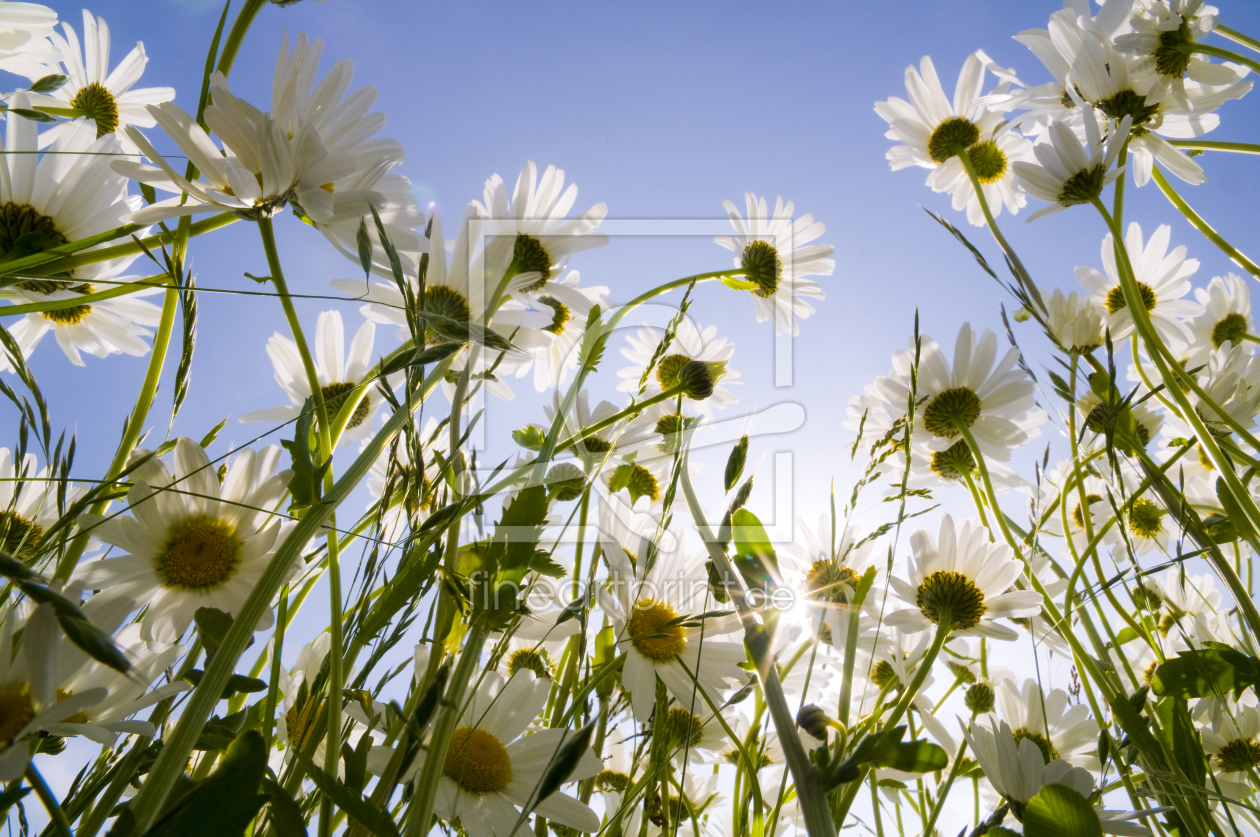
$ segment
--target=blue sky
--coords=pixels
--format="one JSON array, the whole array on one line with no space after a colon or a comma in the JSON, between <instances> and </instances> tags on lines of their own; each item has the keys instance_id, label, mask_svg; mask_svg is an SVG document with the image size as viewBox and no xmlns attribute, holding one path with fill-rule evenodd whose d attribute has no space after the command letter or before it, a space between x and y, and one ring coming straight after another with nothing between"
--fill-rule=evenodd
<instances>
[{"instance_id":1,"label":"blue sky","mask_svg":"<svg viewBox=\"0 0 1260 837\"><path fill-rule=\"evenodd\" d=\"M1011 300L918 206L930 208L964 225L947 200L923 186L924 170L889 171L883 155L890 145L872 102L903 93L904 69L931 53L948 89L968 52L979 47L1032 83L1047 79L1041 66L1011 35L1044 24L1057 2L904 2L884 16L846 4L455 4L305 0L289 8L265 7L245 43L230 80L236 93L265 106L282 30L325 39L324 61L353 58L356 84L376 84L389 135L402 139L417 197L457 216L493 172L512 182L526 159L560 166L580 188L578 206L607 202L610 218L722 218L724 198L742 205L744 191L783 196L825 223L838 261L834 276L822 279L828 297L794 343L795 386L771 387L772 329L754 321L750 299L715 285L702 288L692 313L738 343L733 364L744 373L737 416L784 401L804 406L804 426L754 445L753 460L787 449L795 452L797 513L817 514L831 476L846 483L848 434L838 425L848 398L887 367L891 353L906 346L918 308L924 332L950 343L962 321L1000 330L998 306ZM175 432L196 437L229 415L221 445L253 436L234 417L284 402L263 350L268 336L284 324L274 299L204 293L191 392ZM55 421L79 432L81 468L103 469L147 361L117 356L74 369L48 340L34 353L33 366L49 393ZM179 104L192 111L205 52L222 6L205 0L165 0L137 15L134 2L98 3L112 30L115 61L139 39L151 58L143 83L174 86ZM614 299L624 300L661 281L729 265L729 255L706 239L621 240L574 260L586 283L608 285ZM1074 287L1073 265L1097 263L1103 226L1084 208L1033 224L1002 216L1007 233L1043 287ZM266 273L255 230L240 224L192 244L193 265L202 288L258 290L242 273ZM1211 181L1188 196L1228 236L1245 243L1253 229L1254 197L1228 185L1248 175L1249 157L1218 155L1206 160ZM356 274L315 232L285 214L276 225L293 291L333 294L328 280ZM1130 218L1174 226L1174 239L1202 261L1199 284L1230 267L1150 186L1130 198ZM492 441L541 414L527 378L509 409L490 409L486 423ZM1245 139L1258 125L1250 99L1228 106L1215 139ZM1235 28L1256 32L1260 9L1237 3ZM597 394L611 396L620 357L610 352ZM723 451L712 451L704 485L715 489ZM299 305L308 326L332 302L311 301ZM970 237L1000 264L986 231L969 228ZM150 423L163 434L168 384ZM355 303L341 303L349 331L360 322ZM1041 346L1029 325L1018 334L1027 347ZM58 12L79 27L78 10L67 5ZM396 345L382 328L377 349Z\"/></svg>"}]
</instances>

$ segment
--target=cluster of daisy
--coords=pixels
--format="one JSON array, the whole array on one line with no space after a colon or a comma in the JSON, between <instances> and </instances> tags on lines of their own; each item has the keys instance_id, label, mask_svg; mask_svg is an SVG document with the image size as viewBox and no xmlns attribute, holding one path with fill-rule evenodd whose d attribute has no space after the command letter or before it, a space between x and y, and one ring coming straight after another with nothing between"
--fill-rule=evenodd
<instances>
[{"instance_id":1,"label":"cluster of daisy","mask_svg":"<svg viewBox=\"0 0 1260 837\"><path fill-rule=\"evenodd\" d=\"M1260 368L1249 287L1260 270L1207 224L1175 190L1166 173L1189 185L1205 184L1204 151L1255 152L1260 146L1197 139L1219 126L1221 106L1250 92L1258 42L1222 25L1220 12L1199 0L1079 0L1052 15L1047 26L1014 36L1041 61L1052 80L1036 85L977 51L965 61L951 101L929 57L906 70L906 96L875 104L897 145L886 154L894 171L914 165L930 169L927 184L991 233L1012 275L1017 322L1037 325L1053 351L1037 369L1015 343L1038 338L1007 322L1006 337L964 324L951 351L916 329L909 348L892 356L892 370L850 401L846 422L864 478L904 508L953 494L979 516L964 527L942 526L938 545L912 534L916 567L888 582L909 608L884 617L903 631L926 631L948 620L987 641L1023 638L1037 653L1071 663L1071 682L1051 690L992 671L995 659L1022 669L990 645L987 671L959 676L968 685L958 757L978 760L997 806L989 820L977 804L974 826L997 825L1008 812L1029 830L1046 828L1045 812L1092 804L1106 833L1255 833L1260 745L1253 664L1260 618L1252 601L1252 563L1257 553ZM998 224L1003 208L1016 215L1030 196L1045 203L1028 221L1082 205L1099 219L1101 254L1081 254L1074 287L1041 287ZM1152 229L1124 219L1126 179L1141 188L1153 180L1167 199L1250 277L1229 273L1194 284L1200 266L1166 223ZM1018 630L984 622L995 616L1009 616ZM990 551L1010 560L963 561ZM1128 193L1130 208L1151 191Z\"/></svg>"}]
</instances>

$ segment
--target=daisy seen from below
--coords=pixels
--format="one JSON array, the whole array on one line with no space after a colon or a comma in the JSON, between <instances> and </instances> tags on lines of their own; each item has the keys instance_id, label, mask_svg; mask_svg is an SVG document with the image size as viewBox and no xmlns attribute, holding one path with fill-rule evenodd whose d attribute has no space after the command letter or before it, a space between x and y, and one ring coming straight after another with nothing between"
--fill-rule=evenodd
<instances>
[{"instance_id":1,"label":"daisy seen from below","mask_svg":"<svg viewBox=\"0 0 1260 837\"><path fill-rule=\"evenodd\" d=\"M110 170L110 160L123 149L113 135L98 138L92 124L84 118L68 124L43 155L38 154L36 124L24 118L10 115L6 123L3 159L4 173L0 180L0 259L18 259L121 227L141 199L127 196L127 179ZM150 349L143 339L160 319L160 308L137 297L156 292L157 288L93 303L75 304L77 297L108 289L92 284L126 282L121 272L134 260L135 256L79 266L56 278L28 279L7 287L2 296L19 304L65 301L61 307L27 314L8 328L26 357L50 331L73 364L83 365L82 352L101 358L117 352L140 357ZM31 105L24 92L14 97L11 106L22 108ZM10 368L6 356L0 359L0 368Z\"/></svg>"},{"instance_id":2,"label":"daisy seen from below","mask_svg":"<svg viewBox=\"0 0 1260 837\"><path fill-rule=\"evenodd\" d=\"M1186 362L1186 368L1192 370L1205 365L1212 350L1221 348L1226 341L1240 346L1255 332L1249 290L1245 280L1233 272L1222 276L1213 277L1206 288L1196 288L1194 292L1195 298L1203 307L1203 312L1188 321L1187 325L1192 335L1189 357Z\"/></svg>"},{"instance_id":3,"label":"daisy seen from below","mask_svg":"<svg viewBox=\"0 0 1260 837\"><path fill-rule=\"evenodd\" d=\"M103 17L95 17L87 10L83 10L83 46L69 22L61 23L65 34L54 33L50 39L60 55L60 63L69 79L59 89L47 94L30 93L32 106L73 109L94 122L98 137L117 132L127 151L134 153L136 149L119 129L128 125L147 128L156 125L146 106L171 101L175 95L174 88L162 87L133 89L143 73L148 60L143 43L138 42L113 71L109 71L110 31ZM39 144L48 145L66 129L67 123L62 123L42 132Z\"/></svg>"},{"instance_id":4,"label":"daisy seen from below","mask_svg":"<svg viewBox=\"0 0 1260 837\"><path fill-rule=\"evenodd\" d=\"M1072 292L1066 296L1056 287L1049 301L1047 314L1048 334L1064 352L1074 355L1086 354L1103 345L1104 341L1101 315L1085 296Z\"/></svg>"},{"instance_id":5,"label":"daisy seen from below","mask_svg":"<svg viewBox=\"0 0 1260 837\"><path fill-rule=\"evenodd\" d=\"M579 271L570 271L562 280L548 280L535 296L518 293L517 300L527 308L551 316L551 322L540 330L550 338L544 337L537 346L520 345L526 352L520 360L511 364L517 378L523 378L533 369L535 390L544 392L561 386L567 381L570 371L577 366L580 345L591 309L596 305L606 308L609 304L606 286L581 287Z\"/></svg>"},{"instance_id":6,"label":"daisy seen from below","mask_svg":"<svg viewBox=\"0 0 1260 837\"><path fill-rule=\"evenodd\" d=\"M344 340L344 327L340 312L332 310L320 313L317 322L313 353L322 396L330 422L335 422L338 412L356 390L368 381L371 368L375 326L370 320L362 324L347 349ZM243 415L239 420L244 423L292 421L301 414L303 405L312 395L307 375L296 345L290 338L275 332L268 342L267 351L275 370L275 378L290 399L292 405L272 408ZM362 397L346 424L340 438L341 443L362 439L373 434L376 428L373 399L378 397L369 389Z\"/></svg>"},{"instance_id":7,"label":"daisy seen from below","mask_svg":"<svg viewBox=\"0 0 1260 837\"><path fill-rule=\"evenodd\" d=\"M1044 692L1035 679L1027 678L1021 685L1011 678L1002 678L996 684L996 716L1012 728L1016 743L1026 739L1034 741L1047 763L1060 758L1075 766L1096 770L1100 767L1095 753L1099 728L1085 704L1071 704L1069 694L1060 688Z\"/></svg>"},{"instance_id":8,"label":"daisy seen from below","mask_svg":"<svg viewBox=\"0 0 1260 837\"><path fill-rule=\"evenodd\" d=\"M745 281L755 284L751 291L758 322L774 320L776 334L799 334L799 320L808 318L815 310L809 299L825 299L821 286L805 277L831 275L835 269L834 249L831 245L811 244L825 232L825 226L808 213L793 220L794 204L777 196L773 212L769 211L766 199L749 192L745 194L745 215L741 216L733 201L723 201L736 235L715 237L714 242L735 254L734 263Z\"/></svg>"},{"instance_id":9,"label":"daisy seen from below","mask_svg":"<svg viewBox=\"0 0 1260 837\"><path fill-rule=\"evenodd\" d=\"M91 589L104 589L146 604L142 625L144 639L173 643L187 630L198 607L212 607L231 614L237 613L265 570L280 538L283 523L276 513L286 494L291 470L276 471L282 452L278 446L240 450L232 457L221 485L214 465L195 441L180 437L175 445L173 470L160 460L151 459L132 472L134 483L126 498L132 516L81 516L80 527L125 554L80 563L73 578ZM274 616L268 608L257 629L269 628ZM150 454L139 448L133 454L134 461Z\"/></svg>"},{"instance_id":10,"label":"daisy seen from below","mask_svg":"<svg viewBox=\"0 0 1260 837\"><path fill-rule=\"evenodd\" d=\"M1072 206L1089 203L1099 198L1104 188L1116 179L1123 170L1123 166L1114 166L1126 138L1131 117L1125 116L1105 138L1096 118L1091 109L1082 118L1086 140L1084 145L1069 125L1061 121L1053 123L1047 131L1048 141L1038 143L1031 149L1036 161L1016 161L1013 166L1014 173L1029 194L1049 204L1028 216L1028 222L1059 212Z\"/></svg>"},{"instance_id":11,"label":"daisy seen from below","mask_svg":"<svg viewBox=\"0 0 1260 837\"><path fill-rule=\"evenodd\" d=\"M1203 308L1198 303L1184 298L1192 288L1189 279L1199 268L1199 260L1186 258L1186 246L1180 245L1169 251L1171 228L1163 224L1145 241L1139 224L1133 221L1127 229L1124 242L1143 304L1159 337L1174 351L1184 349L1193 338L1186 320L1202 314ZM1133 335L1135 325L1121 286L1112 235L1108 234L1103 240L1101 254L1104 272L1088 266L1076 267L1075 274L1101 313L1115 343Z\"/></svg>"},{"instance_id":12,"label":"daisy seen from below","mask_svg":"<svg viewBox=\"0 0 1260 837\"><path fill-rule=\"evenodd\" d=\"M957 634L982 636L1000 640L1013 640L1019 636L1014 630L998 623L996 619L1034 616L1040 612L1042 596L1034 590L1013 590L1013 584L1023 573L1023 567L1006 544L990 542L988 529L975 519L966 519L956 526L950 514L941 515L938 535L919 529L911 535L912 562L905 580L892 576L888 579L894 591L910 608L897 611L887 617L887 623L907 632L922 631L936 625Z\"/></svg>"},{"instance_id":13,"label":"daisy seen from below","mask_svg":"<svg viewBox=\"0 0 1260 837\"><path fill-rule=\"evenodd\" d=\"M58 506L58 481L46 466L39 470L36 455L28 452L19 463L15 461L9 448L0 448L0 548L9 555L28 563L35 561L39 555L42 538L61 516ZM81 492L78 488L72 488L67 492L66 505L72 504Z\"/></svg>"},{"instance_id":14,"label":"daisy seen from below","mask_svg":"<svg viewBox=\"0 0 1260 837\"><path fill-rule=\"evenodd\" d=\"M490 237L488 263L505 266L504 279L510 281L510 289L538 293L552 277L560 275L572 254L608 244L607 236L595 232L608 212L605 204L600 203L571 219L567 217L575 202L578 192L576 184L564 185L565 172L549 165L539 180L536 163L528 160L517 179L515 187L510 193L502 177L496 174L486 181L482 203L475 203L484 219L490 223L484 228Z\"/></svg>"},{"instance_id":15,"label":"daisy seen from below","mask_svg":"<svg viewBox=\"0 0 1260 837\"><path fill-rule=\"evenodd\" d=\"M717 328L714 324L707 327L684 317L679 323L672 340L655 366L651 366L655 355L667 335L660 330L646 325L627 337L628 345L620 353L632 364L617 371L621 380L617 389L634 394L642 392L651 395L677 389L704 414L711 415L713 408L726 406L738 400L726 387L742 383L740 372L728 365L735 351L734 344L717 335Z\"/></svg>"},{"instance_id":16,"label":"daisy seen from below","mask_svg":"<svg viewBox=\"0 0 1260 837\"><path fill-rule=\"evenodd\" d=\"M656 703L656 684L658 677L683 708L693 710L707 703L698 691L703 690L716 705L721 705L720 691L745 683L748 674L737 666L747 658L742 642L714 638L742 629L735 614L699 619L717 608L709 590L707 572L703 562L685 557L682 551L658 556L651 568L633 566L627 553L613 549L606 554L610 567L610 589L597 588L600 605L612 622L618 646L627 654L622 676L624 688L630 694L633 716L642 723L648 720Z\"/></svg>"},{"instance_id":17,"label":"daisy seen from below","mask_svg":"<svg viewBox=\"0 0 1260 837\"><path fill-rule=\"evenodd\" d=\"M48 74L48 66L58 63L59 54L50 41L58 21L57 12L47 6L24 2L0 2L0 68L33 80Z\"/></svg>"},{"instance_id":18,"label":"daisy seen from below","mask_svg":"<svg viewBox=\"0 0 1260 837\"><path fill-rule=\"evenodd\" d=\"M1020 351L1013 346L999 357L997 335L986 329L978 337L967 322L958 334L951 362L944 349L928 336L922 337L918 369L917 395L919 402L915 409L913 433L935 452L958 451L957 457L965 462L959 443L971 453L964 430L969 433L984 456L1000 461L1008 461L1012 449L1035 437L1046 417L1033 401L1034 384L1019 365ZM904 411L909 397L910 375L895 374L899 365L894 363L894 375L877 380L876 385L891 414ZM914 358L911 350L908 364L900 364L908 374Z\"/></svg>"},{"instance_id":19,"label":"daisy seen from below","mask_svg":"<svg viewBox=\"0 0 1260 837\"><path fill-rule=\"evenodd\" d=\"M557 752L576 734L572 729L545 729L524 733L545 707L551 683L525 668L507 680L495 672L486 673L465 707L450 738L434 806L434 814L449 822L458 819L470 837L510 837L521 814L521 808L534 801L533 813L582 832L594 832L600 828L600 818L587 805L559 790L539 802L534 792ZM589 749L582 754L567 781L577 781L597 775L603 765ZM408 778L418 776L423 767L425 755L419 754Z\"/></svg>"},{"instance_id":20,"label":"daisy seen from below","mask_svg":"<svg viewBox=\"0 0 1260 837\"><path fill-rule=\"evenodd\" d=\"M1229 798L1242 799L1251 795L1253 791L1252 778L1257 767L1260 767L1260 707L1232 704L1233 713L1223 712L1215 727L1204 727L1200 729L1205 750L1214 763L1216 770L1214 776L1222 792Z\"/></svg>"},{"instance_id":21,"label":"daisy seen from below","mask_svg":"<svg viewBox=\"0 0 1260 837\"><path fill-rule=\"evenodd\" d=\"M21 778L39 742L39 733L59 723L66 722L108 697L106 689L99 687L84 690L72 695L57 694L60 652L70 644L59 628L51 605L43 604L34 608L24 621L11 606L3 614L3 624L0 628L0 780L11 781ZM14 652L14 634L21 630L21 646Z\"/></svg>"},{"instance_id":22,"label":"daisy seen from below","mask_svg":"<svg viewBox=\"0 0 1260 837\"><path fill-rule=\"evenodd\" d=\"M890 149L886 155L894 172L912 165L932 169L926 182L936 192L951 192L955 209L966 208L969 222L977 226L986 223L980 203L960 155L966 154L992 213L999 216L1004 205L1013 215L1026 203L1023 191L1013 178L1012 161L1031 159L1030 143L1004 123L1003 113L994 106L1010 86L1006 80L987 96L982 94L986 62L982 52L968 56L960 73L952 101L946 96L930 56L922 59L919 68L906 67L905 80L909 101L896 97L875 104L876 113L890 125L886 137L903 143Z\"/></svg>"}]
</instances>

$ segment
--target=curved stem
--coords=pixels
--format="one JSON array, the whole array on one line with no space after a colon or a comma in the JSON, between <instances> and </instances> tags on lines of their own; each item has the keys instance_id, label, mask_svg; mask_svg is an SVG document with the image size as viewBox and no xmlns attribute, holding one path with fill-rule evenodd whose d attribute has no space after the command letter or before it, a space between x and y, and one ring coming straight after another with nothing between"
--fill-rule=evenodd
<instances>
[{"instance_id":1,"label":"curved stem","mask_svg":"<svg viewBox=\"0 0 1260 837\"><path fill-rule=\"evenodd\" d=\"M1158 167L1152 167L1152 178L1170 202L1189 220L1191 224L1242 268L1256 277L1260 279L1260 267L1225 240L1220 234L1189 206L1171 186Z\"/></svg>"},{"instance_id":2,"label":"curved stem","mask_svg":"<svg viewBox=\"0 0 1260 837\"><path fill-rule=\"evenodd\" d=\"M1193 139L1189 140L1168 140L1169 144L1175 147L1188 150L1207 150L1260 155L1260 144L1201 140L1202 139Z\"/></svg>"},{"instance_id":3,"label":"curved stem","mask_svg":"<svg viewBox=\"0 0 1260 837\"><path fill-rule=\"evenodd\" d=\"M684 392L686 386L681 384L671 389L664 391L641 401L637 402L609 417L583 429L555 447L555 452L559 453L579 443L585 439L629 416L637 415L650 406L676 397Z\"/></svg>"},{"instance_id":4,"label":"curved stem","mask_svg":"<svg viewBox=\"0 0 1260 837\"><path fill-rule=\"evenodd\" d=\"M956 155L969 176L989 228L994 238L1004 253L1024 290L1043 312L1047 310L1039 290L1013 248L1006 240L995 220L988 205L982 186L968 155L964 153Z\"/></svg>"},{"instance_id":5,"label":"curved stem","mask_svg":"<svg viewBox=\"0 0 1260 837\"><path fill-rule=\"evenodd\" d=\"M941 621L937 626L933 642L919 664L914 677L889 715L883 722L882 729L891 730L904 715L930 672L934 663L952 630L953 622L951 617Z\"/></svg>"},{"instance_id":6,"label":"curved stem","mask_svg":"<svg viewBox=\"0 0 1260 837\"><path fill-rule=\"evenodd\" d=\"M220 53L217 65L217 71L225 75L229 74L241 45L254 19L263 7L267 6L267 0L247 0L246 4L238 14Z\"/></svg>"},{"instance_id":7,"label":"curved stem","mask_svg":"<svg viewBox=\"0 0 1260 837\"><path fill-rule=\"evenodd\" d=\"M30 313L40 313L91 304L148 289L163 286L164 275L148 277L138 282L123 283L106 290L63 299L54 299L50 301L0 307L0 317L22 315Z\"/></svg>"},{"instance_id":8,"label":"curved stem","mask_svg":"<svg viewBox=\"0 0 1260 837\"><path fill-rule=\"evenodd\" d=\"M1260 42L1233 29L1222 25L1218 23L1214 29L1214 33L1254 50L1260 53Z\"/></svg>"},{"instance_id":9,"label":"curved stem","mask_svg":"<svg viewBox=\"0 0 1260 837\"><path fill-rule=\"evenodd\" d=\"M33 763L28 763L25 773L25 777L32 787L42 803L58 833L63 837L71 837L70 823L52 791L45 782Z\"/></svg>"},{"instance_id":10,"label":"curved stem","mask_svg":"<svg viewBox=\"0 0 1260 837\"><path fill-rule=\"evenodd\" d=\"M1241 64L1256 72L1260 72L1260 61L1242 55L1229 50L1200 43L1196 43L1191 52L1209 55Z\"/></svg>"}]
</instances>

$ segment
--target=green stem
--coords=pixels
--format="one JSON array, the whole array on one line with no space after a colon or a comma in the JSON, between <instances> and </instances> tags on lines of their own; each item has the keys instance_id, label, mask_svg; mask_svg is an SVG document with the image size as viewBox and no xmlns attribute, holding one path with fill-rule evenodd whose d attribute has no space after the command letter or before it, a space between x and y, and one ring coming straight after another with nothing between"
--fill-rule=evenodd
<instances>
[{"instance_id":1,"label":"green stem","mask_svg":"<svg viewBox=\"0 0 1260 837\"><path fill-rule=\"evenodd\" d=\"M469 629L464 649L448 682L447 690L441 701L442 709L434 725L425 757L424 767L416 783L415 795L412 799L407 829L408 837L421 837L429 832L438 783L443 770L451 736L464 708L464 694L473 679L489 629L478 621Z\"/></svg>"},{"instance_id":2,"label":"green stem","mask_svg":"<svg viewBox=\"0 0 1260 837\"><path fill-rule=\"evenodd\" d=\"M1214 33L1259 52L1260 52L1260 41L1259 41L1218 23L1214 29Z\"/></svg>"},{"instance_id":3,"label":"green stem","mask_svg":"<svg viewBox=\"0 0 1260 837\"><path fill-rule=\"evenodd\" d=\"M685 383L679 385L638 402L632 404L626 408L588 427L583 429L555 447L555 453L559 453L627 417L637 415L648 407L675 397L683 393L686 388Z\"/></svg>"},{"instance_id":4,"label":"green stem","mask_svg":"<svg viewBox=\"0 0 1260 837\"><path fill-rule=\"evenodd\" d=\"M1011 265L1018 279L1032 300L1045 312L1046 307L1039 290L1013 248L1009 244L1000 230L988 205L982 186L968 155L963 153L956 155L969 176L991 233Z\"/></svg>"},{"instance_id":5,"label":"green stem","mask_svg":"<svg viewBox=\"0 0 1260 837\"><path fill-rule=\"evenodd\" d=\"M1241 64L1256 72L1260 72L1260 61L1244 56L1229 50L1200 43L1196 43L1191 52L1214 56Z\"/></svg>"},{"instance_id":6,"label":"green stem","mask_svg":"<svg viewBox=\"0 0 1260 837\"><path fill-rule=\"evenodd\" d=\"M26 778L41 801L58 833L63 837L71 837L70 824L53 793L35 767L33 763L28 763L25 773Z\"/></svg>"},{"instance_id":7,"label":"green stem","mask_svg":"<svg viewBox=\"0 0 1260 837\"><path fill-rule=\"evenodd\" d=\"M1158 167L1152 167L1153 179L1167 198L1190 222L1198 230L1236 263L1255 277L1260 278L1260 267L1231 245L1209 224L1189 206L1186 202L1171 186ZM1121 236L1117 241L1123 241Z\"/></svg>"},{"instance_id":8,"label":"green stem","mask_svg":"<svg viewBox=\"0 0 1260 837\"><path fill-rule=\"evenodd\" d=\"M271 748L274 718L276 709L280 674L283 663L282 658L284 636L288 625L288 597L289 589L287 584L281 587L278 618L273 638L269 684L263 715L263 736L269 752Z\"/></svg>"},{"instance_id":9,"label":"green stem","mask_svg":"<svg viewBox=\"0 0 1260 837\"><path fill-rule=\"evenodd\" d=\"M241 45L254 19L262 8L267 5L267 0L247 0L246 4L240 11L224 44L218 60L217 71L227 76L230 72Z\"/></svg>"},{"instance_id":10,"label":"green stem","mask_svg":"<svg viewBox=\"0 0 1260 837\"><path fill-rule=\"evenodd\" d=\"M30 313L40 313L91 304L155 287L162 287L164 275L158 275L135 282L122 283L107 290L64 299L58 299L42 302L0 307L0 317L22 315Z\"/></svg>"},{"instance_id":11,"label":"green stem","mask_svg":"<svg viewBox=\"0 0 1260 837\"><path fill-rule=\"evenodd\" d=\"M1206 150L1260 155L1260 145L1248 143L1212 141L1197 139L1189 140L1169 140L1168 142L1175 147L1188 150Z\"/></svg>"},{"instance_id":12,"label":"green stem","mask_svg":"<svg viewBox=\"0 0 1260 837\"><path fill-rule=\"evenodd\" d=\"M948 638L953 626L952 617L942 619L937 626L933 642L926 654L919 663L914 677L889 715L882 723L882 730L892 730L908 710L914 698L929 674L936 659Z\"/></svg>"}]
</instances>

